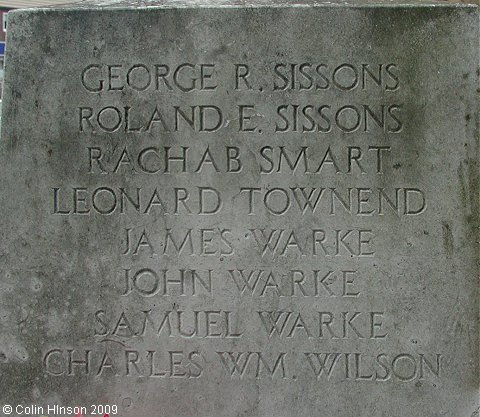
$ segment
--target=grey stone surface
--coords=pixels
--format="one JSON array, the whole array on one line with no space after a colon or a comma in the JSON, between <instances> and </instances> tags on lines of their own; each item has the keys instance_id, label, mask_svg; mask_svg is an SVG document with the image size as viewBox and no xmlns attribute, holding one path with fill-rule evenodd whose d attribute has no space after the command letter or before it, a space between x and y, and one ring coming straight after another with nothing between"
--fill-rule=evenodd
<instances>
[{"instance_id":1,"label":"grey stone surface","mask_svg":"<svg viewBox=\"0 0 480 417\"><path fill-rule=\"evenodd\" d=\"M479 15L475 6L434 3L288 3L276 4L128 2L98 1L58 8L14 12L10 17L2 123L0 194L0 406L14 406L12 415L70 415L69 410L47 408L83 406L82 415L96 412L129 417L467 417L478 415L478 280L479 204L478 131Z\"/></svg>"},{"instance_id":2,"label":"grey stone surface","mask_svg":"<svg viewBox=\"0 0 480 417\"><path fill-rule=\"evenodd\" d=\"M419 2L418 0L407 1L395 0L367 0L360 2L353 0L338 0L314 2L310 0L261 0L257 1L249 0L217 0L213 1L205 0L102 0L78 0L60 5L44 7L47 9L87 9L91 10L100 9L128 9L133 7L138 8L182 8L186 7L191 8L199 7L206 8L228 8L249 7L253 8L266 7L274 8L279 7L328 7L337 6L375 7L380 5L385 6L416 7L421 6L435 6L462 7L466 4L455 2L447 2L444 0L428 0Z\"/></svg>"}]
</instances>

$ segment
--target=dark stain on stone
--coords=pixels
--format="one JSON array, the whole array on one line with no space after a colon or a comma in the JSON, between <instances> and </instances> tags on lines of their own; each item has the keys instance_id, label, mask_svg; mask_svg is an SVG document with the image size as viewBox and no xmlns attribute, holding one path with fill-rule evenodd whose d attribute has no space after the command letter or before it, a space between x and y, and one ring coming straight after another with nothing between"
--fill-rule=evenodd
<instances>
[{"instance_id":1,"label":"dark stain on stone","mask_svg":"<svg viewBox=\"0 0 480 417\"><path fill-rule=\"evenodd\" d=\"M222 55L226 54L228 51L227 45L223 44L218 48L217 48L211 52L211 55L212 59L215 59Z\"/></svg>"},{"instance_id":2,"label":"dark stain on stone","mask_svg":"<svg viewBox=\"0 0 480 417\"><path fill-rule=\"evenodd\" d=\"M467 169L468 182L470 199L470 211L466 217L466 221L470 228L471 237L473 241L477 242L480 237L479 235L480 231L479 223L480 209L480 205L478 197L480 190L479 167L478 161L475 159L471 159Z\"/></svg>"},{"instance_id":3,"label":"dark stain on stone","mask_svg":"<svg viewBox=\"0 0 480 417\"><path fill-rule=\"evenodd\" d=\"M462 201L463 206L465 207L468 203L466 186L465 181L462 165L460 165L457 170L458 178L459 176L460 188L459 186L460 197Z\"/></svg>"},{"instance_id":4,"label":"dark stain on stone","mask_svg":"<svg viewBox=\"0 0 480 417\"><path fill-rule=\"evenodd\" d=\"M454 247L453 236L450 225L446 222L442 222L443 242L444 248L448 257L452 256L453 254Z\"/></svg>"}]
</instances>

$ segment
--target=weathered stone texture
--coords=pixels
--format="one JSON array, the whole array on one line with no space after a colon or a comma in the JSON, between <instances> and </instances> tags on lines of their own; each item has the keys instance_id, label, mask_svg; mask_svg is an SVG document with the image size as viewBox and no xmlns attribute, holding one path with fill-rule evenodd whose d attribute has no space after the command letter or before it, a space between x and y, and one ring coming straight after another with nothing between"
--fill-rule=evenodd
<instances>
[{"instance_id":1,"label":"weathered stone texture","mask_svg":"<svg viewBox=\"0 0 480 417\"><path fill-rule=\"evenodd\" d=\"M58 8L14 12L10 20L2 123L0 193L0 404L44 406L43 415L55 414L46 405L85 406L91 415L90 404L118 406L118 416L205 417L471 417L478 408L478 360L479 198L478 131L479 15L476 6L435 3L220 3L95 2Z\"/></svg>"}]
</instances>

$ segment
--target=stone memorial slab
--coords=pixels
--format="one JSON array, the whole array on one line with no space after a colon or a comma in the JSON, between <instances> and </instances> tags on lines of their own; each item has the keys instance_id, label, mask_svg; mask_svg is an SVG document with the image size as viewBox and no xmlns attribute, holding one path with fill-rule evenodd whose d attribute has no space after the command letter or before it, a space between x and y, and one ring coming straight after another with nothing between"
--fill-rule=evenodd
<instances>
[{"instance_id":1,"label":"stone memorial slab","mask_svg":"<svg viewBox=\"0 0 480 417\"><path fill-rule=\"evenodd\" d=\"M479 16L477 6L434 2L164 2L136 1L87 1L62 7L16 11L9 15L1 145L0 208L0 404L2 416L99 416L145 417L478 417L479 369L479 167L478 160Z\"/></svg>"}]
</instances>

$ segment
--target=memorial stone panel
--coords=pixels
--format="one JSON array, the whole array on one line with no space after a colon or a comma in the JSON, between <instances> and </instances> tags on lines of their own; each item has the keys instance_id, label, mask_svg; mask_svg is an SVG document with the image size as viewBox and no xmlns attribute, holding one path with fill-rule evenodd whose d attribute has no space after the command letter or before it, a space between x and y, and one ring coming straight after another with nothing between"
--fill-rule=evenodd
<instances>
[{"instance_id":1,"label":"memorial stone panel","mask_svg":"<svg viewBox=\"0 0 480 417\"><path fill-rule=\"evenodd\" d=\"M0 399L1 415L117 415L123 417L468 417L478 415L479 144L478 131L479 21L477 6L440 3L242 3L218 2L87 1L69 6L12 12L9 24L1 141L0 210Z\"/></svg>"}]
</instances>

